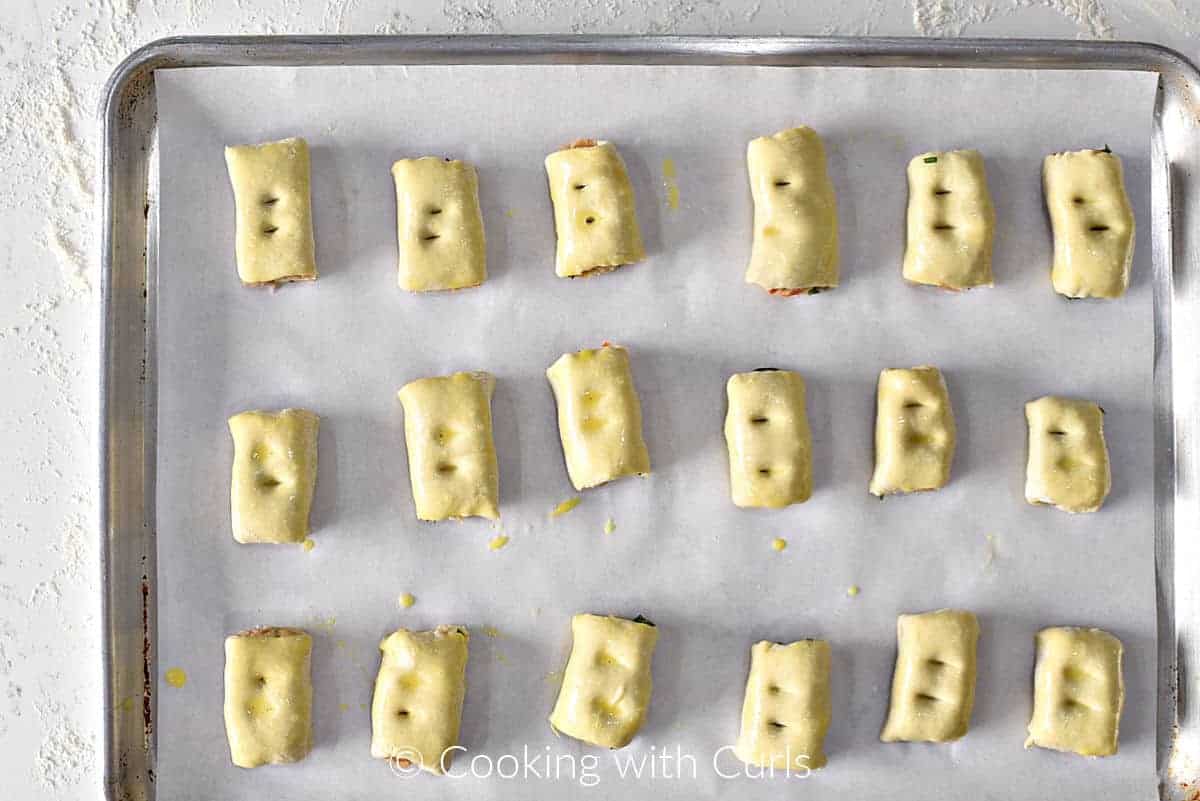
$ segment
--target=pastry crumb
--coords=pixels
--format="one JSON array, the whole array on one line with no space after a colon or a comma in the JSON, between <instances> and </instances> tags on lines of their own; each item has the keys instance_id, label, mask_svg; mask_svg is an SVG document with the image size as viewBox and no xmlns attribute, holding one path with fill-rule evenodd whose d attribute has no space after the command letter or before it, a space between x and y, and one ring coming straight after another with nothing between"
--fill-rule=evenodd
<instances>
[{"instance_id":1,"label":"pastry crumb","mask_svg":"<svg viewBox=\"0 0 1200 801\"><path fill-rule=\"evenodd\" d=\"M403 609L409 609L415 604L416 599L410 592L403 592L398 599L398 605Z\"/></svg>"},{"instance_id":2,"label":"pastry crumb","mask_svg":"<svg viewBox=\"0 0 1200 801\"><path fill-rule=\"evenodd\" d=\"M509 541L509 537L502 535L498 535L490 540L488 544L489 549L493 551L497 551L505 547Z\"/></svg>"},{"instance_id":3,"label":"pastry crumb","mask_svg":"<svg viewBox=\"0 0 1200 801\"><path fill-rule=\"evenodd\" d=\"M568 499L560 503L551 511L550 516L555 518L563 515L571 511L579 505L581 501L580 497L576 496Z\"/></svg>"},{"instance_id":4,"label":"pastry crumb","mask_svg":"<svg viewBox=\"0 0 1200 801\"><path fill-rule=\"evenodd\" d=\"M175 688L181 688L185 686L187 681L187 674L182 668L172 667L167 670L165 674L165 680L168 685Z\"/></svg>"},{"instance_id":5,"label":"pastry crumb","mask_svg":"<svg viewBox=\"0 0 1200 801\"><path fill-rule=\"evenodd\" d=\"M852 585L847 589L846 594L851 597L855 597L860 594L860 589L858 585Z\"/></svg>"},{"instance_id":6,"label":"pastry crumb","mask_svg":"<svg viewBox=\"0 0 1200 801\"><path fill-rule=\"evenodd\" d=\"M311 552L315 548L316 544L312 538L307 538L303 541L302 546L303 550L307 552Z\"/></svg>"},{"instance_id":7,"label":"pastry crumb","mask_svg":"<svg viewBox=\"0 0 1200 801\"><path fill-rule=\"evenodd\" d=\"M772 542L772 547L776 552L781 552L787 548L788 543L786 539L780 537L776 537Z\"/></svg>"}]
</instances>

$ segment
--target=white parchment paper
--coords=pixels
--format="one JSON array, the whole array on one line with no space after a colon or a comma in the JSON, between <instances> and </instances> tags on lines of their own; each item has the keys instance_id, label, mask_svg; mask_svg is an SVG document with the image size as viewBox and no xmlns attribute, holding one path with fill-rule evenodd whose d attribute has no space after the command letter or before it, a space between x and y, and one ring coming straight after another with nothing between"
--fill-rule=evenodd
<instances>
[{"instance_id":1,"label":"white parchment paper","mask_svg":"<svg viewBox=\"0 0 1200 801\"><path fill-rule=\"evenodd\" d=\"M1148 238L1140 232L1131 293L1118 303L1068 302L1052 293L1048 277L1051 243L1039 181L1042 156L1056 150L1109 145L1122 156L1139 225L1147 224L1153 75L1111 73L672 67L511 67L194 69L157 73L161 170L158 342L159 669L183 668L186 686L159 685L158 779L162 799L550 798L908 798L1041 799L1148 798L1154 796L1155 624L1152 524L1152 305ZM813 298L776 299L741 281L750 246L751 207L743 157L748 139L804 122L824 136L839 202L843 285ZM482 368L498 376L494 411L504 522L418 524L413 515L397 388L416 377ZM394 628L464 622L473 633L458 778L400 777L369 757L369 708L379 640ZM254 624L301 625L314 634L315 750L303 764L246 771L230 766L221 713L224 636ZM548 512L573 494L564 469L545 369L559 354L607 340L630 347L655 474L587 492L576 510L553 520ZM980 148L997 210L994 288L957 296L905 285L900 278L908 158L924 149ZM809 778L748 778L723 747L735 741L751 642L828 637L835 657L828 768ZM221 147L291 135L311 142L319 282L271 291L242 288L233 265L234 213ZM546 722L570 642L569 616L580 611L644 614L661 626L647 726L629 749L612 755L554 735ZM491 276L481 289L419 297L396 288L393 159L431 154L466 158L478 166ZM1118 757L1097 761L1021 747L1030 711L1035 630L1050 624L1101 625L1124 640L1127 698ZM236 545L229 525L230 413L294 405L322 414L313 548ZM799 370L808 381L816 488L811 502L782 511L742 511L731 506L722 426L727 376L763 365ZM949 606L970 608L982 619L977 700L969 736L951 746L880 744L894 657L896 614ZM645 263L582 282L555 278L553 224L541 159L563 142L592 135L617 142L632 175L649 256ZM950 486L936 493L878 501L870 495L875 379L881 367L938 364L947 377L961 440ZM1115 487L1102 513L1075 517L1024 503L1025 401L1048 392L1095 399L1105 408ZM511 537L505 549L488 550L497 531ZM400 611L396 597L407 590L418 604Z\"/></svg>"}]
</instances>

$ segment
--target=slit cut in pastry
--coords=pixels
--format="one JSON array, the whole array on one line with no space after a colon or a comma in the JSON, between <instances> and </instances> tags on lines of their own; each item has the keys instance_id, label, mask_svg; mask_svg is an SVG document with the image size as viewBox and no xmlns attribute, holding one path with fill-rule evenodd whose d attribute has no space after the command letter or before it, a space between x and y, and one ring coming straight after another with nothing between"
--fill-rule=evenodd
<instances>
[{"instance_id":1,"label":"slit cut in pastry","mask_svg":"<svg viewBox=\"0 0 1200 801\"><path fill-rule=\"evenodd\" d=\"M557 234L556 275L571 278L614 270L621 266L643 261L645 254L637 219L634 192L624 162L615 147L609 141L576 140L565 148L549 155L545 160Z\"/></svg>"},{"instance_id":2,"label":"slit cut in pastry","mask_svg":"<svg viewBox=\"0 0 1200 801\"><path fill-rule=\"evenodd\" d=\"M1053 154L1046 157L1043 166L1043 187L1053 232L1054 250L1051 277L1055 292L1071 298L1118 298L1124 295L1129 285L1135 238L1135 219L1125 188L1121 159L1106 148Z\"/></svg>"},{"instance_id":3,"label":"slit cut in pastry","mask_svg":"<svg viewBox=\"0 0 1200 801\"><path fill-rule=\"evenodd\" d=\"M828 764L823 743L831 721L831 694L830 689L831 655L829 643L822 640L803 640L786 644L760 641L751 648L751 665L745 692L740 733L735 749L736 754L744 763L776 770L797 771L816 770Z\"/></svg>"},{"instance_id":4,"label":"slit cut in pastry","mask_svg":"<svg viewBox=\"0 0 1200 801\"><path fill-rule=\"evenodd\" d=\"M812 492L812 442L806 411L806 394L804 380L797 372L771 369L735 374L727 382L728 408L725 424L725 435L728 449L732 500L739 507L781 508L808 500Z\"/></svg>"},{"instance_id":5,"label":"slit cut in pastry","mask_svg":"<svg viewBox=\"0 0 1200 801\"><path fill-rule=\"evenodd\" d=\"M576 490L593 487L626 476L649 474L651 467L647 448L643 438L641 408L633 381L628 352L624 348L606 343L602 348L564 354L546 371L556 399L559 431L569 477Z\"/></svg>"},{"instance_id":6,"label":"slit cut in pastry","mask_svg":"<svg viewBox=\"0 0 1200 801\"><path fill-rule=\"evenodd\" d=\"M754 226L751 256L745 279L774 295L787 296L810 294L837 287L839 279L839 262L836 196L828 172L824 146L819 136L810 128L802 126L751 140L747 150L747 162L754 208Z\"/></svg>"},{"instance_id":7,"label":"slit cut in pastry","mask_svg":"<svg viewBox=\"0 0 1200 801\"><path fill-rule=\"evenodd\" d=\"M384 639L380 646L382 657L372 701L372 730L371 753L374 758L396 760L406 767L413 763L433 774L443 774L450 765L458 744L465 691L465 674L468 657L468 631L464 626L444 625L430 631L397 630Z\"/></svg>"},{"instance_id":8,"label":"slit cut in pastry","mask_svg":"<svg viewBox=\"0 0 1200 801\"><path fill-rule=\"evenodd\" d=\"M878 385L875 437L875 469L870 484L870 493L880 497L891 494L935 490L948 484L955 448L956 430L947 387L940 371L932 366L920 366L909 369L886 369L881 372Z\"/></svg>"},{"instance_id":9,"label":"slit cut in pastry","mask_svg":"<svg viewBox=\"0 0 1200 801\"><path fill-rule=\"evenodd\" d=\"M310 193L310 158L306 140L298 137L254 145L225 147L225 157L234 195L236 215L236 260L240 280L247 285L271 285L295 281L315 280L317 276Z\"/></svg>"},{"instance_id":10,"label":"slit cut in pastry","mask_svg":"<svg viewBox=\"0 0 1200 801\"><path fill-rule=\"evenodd\" d=\"M478 193L478 177L474 167L462 161L432 157L399 160L392 165L397 200L398 264L398 280L400 288L412 292L454 290L477 286L486 280L486 243Z\"/></svg>"},{"instance_id":11,"label":"slit cut in pastry","mask_svg":"<svg viewBox=\"0 0 1200 801\"><path fill-rule=\"evenodd\" d=\"M319 418L315 413L300 409L285 409L277 412L249 410L230 417L228 424L234 443L234 455L231 486L231 511L233 535L238 543L302 543L310 532L309 518L317 475L317 450Z\"/></svg>"},{"instance_id":12,"label":"slit cut in pastry","mask_svg":"<svg viewBox=\"0 0 1200 801\"><path fill-rule=\"evenodd\" d=\"M1025 407L1029 437L1029 446L1025 494L1029 504L1050 505L1071 513L1095 512L1101 508L1111 488L1110 464L1103 429L1104 411L1094 402L1046 396L1027 403Z\"/></svg>"},{"instance_id":13,"label":"slit cut in pastry","mask_svg":"<svg viewBox=\"0 0 1200 801\"><path fill-rule=\"evenodd\" d=\"M495 380L487 372L460 372L449 376L418 379L404 386L398 393L405 415L405 429L411 485L418 519L432 521L478 516L494 520L499 518L499 472L492 431L491 402Z\"/></svg>"},{"instance_id":14,"label":"slit cut in pastry","mask_svg":"<svg viewBox=\"0 0 1200 801\"><path fill-rule=\"evenodd\" d=\"M226 638L224 717L232 762L237 766L247 768L300 761L308 755L312 746L312 688L310 671L312 639L305 631L283 627L264 627L245 631Z\"/></svg>"},{"instance_id":15,"label":"slit cut in pastry","mask_svg":"<svg viewBox=\"0 0 1200 801\"><path fill-rule=\"evenodd\" d=\"M881 736L881 741L946 742L959 739L967 733L974 701L976 674L976 651L980 628L975 614L964 610L943 609L934 612L900 615L897 625L898 650L891 692L890 710Z\"/></svg>"},{"instance_id":16,"label":"slit cut in pastry","mask_svg":"<svg viewBox=\"0 0 1200 801\"><path fill-rule=\"evenodd\" d=\"M564 672L559 695L549 720L554 731L593 745L615 749L628 745L640 729L644 721L652 693L651 661L658 636L656 626L640 617L631 620L610 616L579 614L572 618L573 647Z\"/></svg>"},{"instance_id":17,"label":"slit cut in pastry","mask_svg":"<svg viewBox=\"0 0 1200 801\"><path fill-rule=\"evenodd\" d=\"M993 285L992 254L995 222L993 205L988 190L983 158L975 149L958 151L924 153L910 160L907 171L909 190L907 218L907 239L903 265L903 276L907 281L957 291Z\"/></svg>"},{"instance_id":18,"label":"slit cut in pastry","mask_svg":"<svg viewBox=\"0 0 1200 801\"><path fill-rule=\"evenodd\" d=\"M1034 706L1025 747L1035 746L1094 757L1115 755L1118 750L1119 724L1124 702L1124 690L1122 670L1123 643L1112 635L1097 628L1053 627L1041 630L1036 637L1037 655L1034 679Z\"/></svg>"}]
</instances>

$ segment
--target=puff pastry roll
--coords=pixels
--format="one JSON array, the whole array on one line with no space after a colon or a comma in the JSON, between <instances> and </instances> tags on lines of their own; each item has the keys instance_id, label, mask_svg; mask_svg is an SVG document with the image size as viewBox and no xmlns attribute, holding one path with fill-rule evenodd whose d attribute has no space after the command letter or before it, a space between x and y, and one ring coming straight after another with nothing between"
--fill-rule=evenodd
<instances>
[{"instance_id":1,"label":"puff pastry roll","mask_svg":"<svg viewBox=\"0 0 1200 801\"><path fill-rule=\"evenodd\" d=\"M725 433L729 454L732 501L739 507L779 508L808 500L812 493L811 435L806 413L805 384L799 373L771 369L732 375L727 384L728 408L725 424Z\"/></svg>"},{"instance_id":2,"label":"puff pastry roll","mask_svg":"<svg viewBox=\"0 0 1200 801\"><path fill-rule=\"evenodd\" d=\"M611 142L579 139L566 148L550 154L545 161L557 233L556 274L560 277L574 277L611 270L644 260L645 254L636 215L634 191L621 156Z\"/></svg>"},{"instance_id":3,"label":"puff pastry roll","mask_svg":"<svg viewBox=\"0 0 1200 801\"><path fill-rule=\"evenodd\" d=\"M309 516L316 482L319 417L315 413L300 409L285 409L277 412L249 410L230 417L228 424L234 443L234 455L231 489L231 513L234 539L240 543L301 543L309 534Z\"/></svg>"},{"instance_id":4,"label":"puff pastry roll","mask_svg":"<svg viewBox=\"0 0 1200 801\"><path fill-rule=\"evenodd\" d=\"M634 386L628 353L623 347L606 344L602 348L562 355L546 372L556 398L559 430L569 477L577 490L596 486L624 476L649 474L650 470L649 456L643 437L640 403Z\"/></svg>"},{"instance_id":5,"label":"puff pastry roll","mask_svg":"<svg viewBox=\"0 0 1200 801\"><path fill-rule=\"evenodd\" d=\"M274 142L226 147L225 158L234 193L236 216L236 259L240 280L247 285L271 284L317 279L310 193L310 159L306 140L299 138L290 138Z\"/></svg>"},{"instance_id":6,"label":"puff pastry roll","mask_svg":"<svg viewBox=\"0 0 1200 801\"><path fill-rule=\"evenodd\" d=\"M994 210L987 186L983 157L975 150L924 153L912 159L907 170L909 189L907 220L907 241L903 264L903 276L907 281L959 291L993 284L992 257L994 230Z\"/></svg>"},{"instance_id":7,"label":"puff pastry roll","mask_svg":"<svg viewBox=\"0 0 1200 801\"><path fill-rule=\"evenodd\" d=\"M226 638L224 715L232 762L239 767L252 768L267 764L291 763L304 759L312 748L311 706L312 692L310 669L312 642L310 636L302 630L282 627L265 627L246 631Z\"/></svg>"},{"instance_id":8,"label":"puff pastry roll","mask_svg":"<svg viewBox=\"0 0 1200 801\"><path fill-rule=\"evenodd\" d=\"M652 692L651 662L658 635L654 625L640 617L633 620L579 613L572 618L573 647L564 672L560 691L549 721L555 731L590 744L615 749L630 743L643 724Z\"/></svg>"},{"instance_id":9,"label":"puff pastry roll","mask_svg":"<svg viewBox=\"0 0 1200 801\"><path fill-rule=\"evenodd\" d=\"M372 756L381 759L395 759L405 764L416 763L421 768L434 774L443 774L450 764L458 741L465 690L465 674L468 655L468 632L465 627L442 625L431 631L396 630L381 642L382 660L375 686L372 704Z\"/></svg>"},{"instance_id":10,"label":"puff pastry roll","mask_svg":"<svg viewBox=\"0 0 1200 801\"><path fill-rule=\"evenodd\" d=\"M786 644L761 641L751 648L751 665L745 693L740 734L735 749L736 756L747 764L785 770L814 770L826 766L824 739L831 721L831 696L830 689L831 655L829 643L822 640L804 640Z\"/></svg>"},{"instance_id":11,"label":"puff pastry roll","mask_svg":"<svg viewBox=\"0 0 1200 801\"><path fill-rule=\"evenodd\" d=\"M495 379L487 372L460 372L449 376L419 379L404 386L398 393L405 415L405 431L412 489L418 519L430 521L477 516L492 519L499 518L498 464L494 446L490 405Z\"/></svg>"},{"instance_id":12,"label":"puff pastry roll","mask_svg":"<svg viewBox=\"0 0 1200 801\"><path fill-rule=\"evenodd\" d=\"M1108 756L1118 752L1119 723L1124 701L1122 666L1122 642L1112 635L1097 628L1053 627L1041 630L1036 637L1037 653L1034 681L1034 707L1025 745L1072 752L1085 756Z\"/></svg>"},{"instance_id":13,"label":"puff pastry roll","mask_svg":"<svg viewBox=\"0 0 1200 801\"><path fill-rule=\"evenodd\" d=\"M956 430L947 387L939 369L929 366L920 366L909 369L886 369L881 372L878 385L875 443L876 454L875 469L870 484L870 492L876 496L939 489L948 482L955 449Z\"/></svg>"},{"instance_id":14,"label":"puff pastry roll","mask_svg":"<svg viewBox=\"0 0 1200 801\"><path fill-rule=\"evenodd\" d=\"M933 612L901 615L897 622L898 652L892 686L889 714L881 735L883 742L904 741L946 742L959 739L967 733L974 700L976 673L976 649L980 626L975 615L968 611L943 609Z\"/></svg>"},{"instance_id":15,"label":"puff pastry roll","mask_svg":"<svg viewBox=\"0 0 1200 801\"><path fill-rule=\"evenodd\" d=\"M1120 298L1125 292L1129 283L1135 236L1135 219L1125 190L1122 163L1119 157L1105 149L1058 153L1046 156L1043 166L1043 186L1054 238L1054 250L1051 277L1055 292L1071 298Z\"/></svg>"},{"instance_id":16,"label":"puff pastry roll","mask_svg":"<svg viewBox=\"0 0 1200 801\"><path fill-rule=\"evenodd\" d=\"M745 281L762 287L772 294L790 296L805 293L811 294L838 286L839 259L836 197L828 172L824 146L819 136L810 128L802 126L752 140L747 151L748 170L754 207L754 227L751 257Z\"/></svg>"},{"instance_id":17,"label":"puff pastry roll","mask_svg":"<svg viewBox=\"0 0 1200 801\"><path fill-rule=\"evenodd\" d=\"M1025 409L1029 432L1029 452L1025 492L1027 501L1032 504L1047 504L1072 513L1095 512L1101 507L1110 490L1111 484L1110 466L1103 429L1103 410L1094 402L1048 396L1026 403Z\"/></svg>"},{"instance_id":18,"label":"puff pastry roll","mask_svg":"<svg viewBox=\"0 0 1200 801\"><path fill-rule=\"evenodd\" d=\"M462 161L429 157L397 161L392 167L396 190L399 261L399 287L412 292L460 289L480 285L486 278L486 250L484 230L478 195L478 178L474 167Z\"/></svg>"}]
</instances>

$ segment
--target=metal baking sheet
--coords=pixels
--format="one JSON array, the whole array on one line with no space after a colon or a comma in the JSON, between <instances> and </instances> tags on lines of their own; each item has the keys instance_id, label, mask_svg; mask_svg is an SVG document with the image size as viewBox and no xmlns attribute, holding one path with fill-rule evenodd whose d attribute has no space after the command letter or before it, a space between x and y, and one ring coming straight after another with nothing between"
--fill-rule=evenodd
<instances>
[{"instance_id":1,"label":"metal baking sheet","mask_svg":"<svg viewBox=\"0 0 1200 801\"><path fill-rule=\"evenodd\" d=\"M110 754L119 753L109 786L150 795L141 771L153 765L164 798L242 797L411 792L449 797L537 797L580 792L585 755L595 755L594 782L631 797L771 796L781 780L725 779L738 765L714 755L735 736L748 646L754 639L826 636L835 644L835 710L830 767L802 785L815 799L886 786L899 797L941 793L1035 797L1049 783L1060 797L1170 795L1187 776L1186 732L1174 733L1176 600L1170 535L1188 499L1163 464L1182 428L1170 354L1181 305L1171 269L1191 243L1171 229L1170 164L1194 157L1190 130L1145 68L1151 55L1180 70L1166 53L1128 45L1095 52L1064 43L1040 46L1047 65L1130 67L1122 72L754 69L760 62L802 64L968 65L970 52L992 65L1027 66L1037 45L931 46L792 40L669 40L652 55L626 40L532 41L493 38L438 51L431 40L323 40L337 62L622 61L632 66L444 66L303 70L178 70L158 73L156 151L163 194L145 208L160 249L143 262L146 381L133 429L144 438L142 496L109 496ZM463 621L475 631L462 741L481 766L531 753L535 767L517 778L399 779L366 755L376 641L392 627ZM742 152L747 139L801 121L817 126L829 144L843 232L843 287L828 295L782 303L741 284L750 221ZM507 548L489 551L490 524L428 525L413 521L395 388L417 376L477 367L497 373L496 425ZM569 614L584 610L647 614L663 627L650 720L628 755L672 754L687 777L624 778L614 758L553 737L544 723L567 647ZM1049 246L1037 173L1043 153L1105 142L1123 155L1140 231L1134 288L1121 304L1067 304L1050 293L1044 272ZM587 493L578 509L552 521L548 511L569 496L542 369L559 354L608 337L631 347L656 476ZM899 280L906 158L929 147L978 146L985 154L998 215L996 289L955 297L905 287ZM249 773L230 767L220 719L222 636L255 623L306 625L315 634L316 751L304 764ZM219 146L297 133L314 145L314 199L321 281L271 294L238 287L231 265L232 211ZM395 290L390 161L427 152L464 156L479 165L493 276L481 291L418 299ZM227 535L228 414L250 406L304 405L324 415L313 550L240 548ZM781 514L742 513L729 507L720 427L725 376L766 363L798 369L809 379L818 471L815 499ZM1103 625L1125 639L1128 698L1119 757L1090 764L1020 747L1028 714L1033 631L1052 622ZM582 283L552 277L553 236L540 159L560 142L595 132L618 142L630 165L651 255L649 263ZM946 748L878 744L894 649L895 614L947 604L975 609L984 624L976 717L968 739ZM937 495L877 502L867 495L874 377L881 366L934 362L946 371L961 430L955 482ZM1107 408L1116 490L1101 516L1074 518L1022 504L1023 400L1051 391L1096 398ZM108 324L119 322L112 290L137 276L133 263L109 257ZM146 610L145 716L126 700L137 683L142 608ZM259 42L223 51L229 61L288 60ZM112 536L115 513L148 524L141 542ZM197 65L214 57L211 44L171 46L193 51ZM543 752L571 775L539 776ZM107 378L110 439L116 390L114 360ZM182 689L162 682L169 666L188 672ZM145 607L123 601L135 572ZM400 613L394 599L407 589L418 606ZM139 754L136 722L153 724Z\"/></svg>"}]
</instances>

